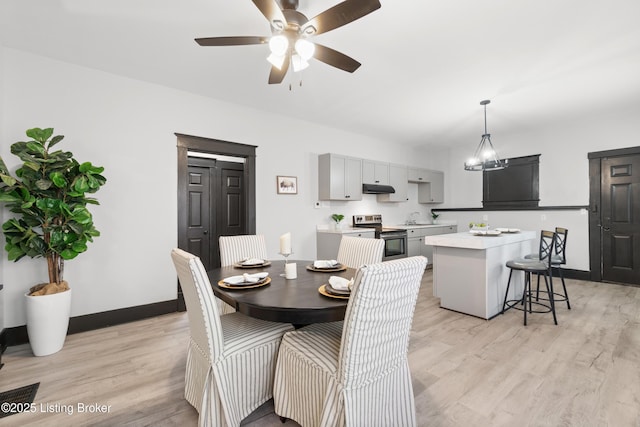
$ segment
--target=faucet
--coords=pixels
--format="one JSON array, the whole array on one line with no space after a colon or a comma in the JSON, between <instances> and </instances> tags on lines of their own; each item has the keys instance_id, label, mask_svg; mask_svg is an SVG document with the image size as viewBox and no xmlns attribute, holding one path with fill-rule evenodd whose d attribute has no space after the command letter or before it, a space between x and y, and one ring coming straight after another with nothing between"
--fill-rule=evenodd
<instances>
[{"instance_id":1,"label":"faucet","mask_svg":"<svg viewBox=\"0 0 640 427\"><path fill-rule=\"evenodd\" d=\"M421 215L419 211L415 211L411 213L410 212L409 218L406 222L406 225L415 225L417 222L416 216L417 216Z\"/></svg>"}]
</instances>

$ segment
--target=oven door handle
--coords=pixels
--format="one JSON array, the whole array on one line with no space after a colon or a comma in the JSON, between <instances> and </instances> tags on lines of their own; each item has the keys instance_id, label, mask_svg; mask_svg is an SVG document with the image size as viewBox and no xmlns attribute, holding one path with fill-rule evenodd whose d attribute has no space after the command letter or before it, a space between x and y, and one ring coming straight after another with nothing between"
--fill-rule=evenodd
<instances>
[{"instance_id":1,"label":"oven door handle","mask_svg":"<svg viewBox=\"0 0 640 427\"><path fill-rule=\"evenodd\" d=\"M408 237L408 236L406 232L388 232L380 235L380 238L386 239L387 238L401 238Z\"/></svg>"}]
</instances>

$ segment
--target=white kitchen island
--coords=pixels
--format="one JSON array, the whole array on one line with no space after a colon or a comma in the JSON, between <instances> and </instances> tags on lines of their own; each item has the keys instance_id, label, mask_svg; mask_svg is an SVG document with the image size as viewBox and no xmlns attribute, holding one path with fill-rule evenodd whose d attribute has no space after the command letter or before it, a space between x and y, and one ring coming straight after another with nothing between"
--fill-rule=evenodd
<instances>
[{"instance_id":1,"label":"white kitchen island","mask_svg":"<svg viewBox=\"0 0 640 427\"><path fill-rule=\"evenodd\" d=\"M425 245L433 245L433 294L440 299L441 307L486 319L490 319L501 312L510 269L505 266L507 261L535 252L534 243L537 236L535 231L523 231L516 233L504 233L498 236L476 236L467 232L430 236L424 238ZM522 273L514 271L509 299L515 298L514 288L522 295Z\"/></svg>"}]
</instances>

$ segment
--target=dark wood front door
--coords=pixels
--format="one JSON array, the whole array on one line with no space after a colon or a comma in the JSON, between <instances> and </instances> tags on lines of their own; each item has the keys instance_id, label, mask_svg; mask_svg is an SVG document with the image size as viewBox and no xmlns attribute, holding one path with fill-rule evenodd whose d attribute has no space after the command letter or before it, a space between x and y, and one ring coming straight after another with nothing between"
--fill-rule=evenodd
<instances>
[{"instance_id":1,"label":"dark wood front door","mask_svg":"<svg viewBox=\"0 0 640 427\"><path fill-rule=\"evenodd\" d=\"M602 248L602 280L607 281L635 284L640 284L640 155L605 158L601 160Z\"/></svg>"}]
</instances>

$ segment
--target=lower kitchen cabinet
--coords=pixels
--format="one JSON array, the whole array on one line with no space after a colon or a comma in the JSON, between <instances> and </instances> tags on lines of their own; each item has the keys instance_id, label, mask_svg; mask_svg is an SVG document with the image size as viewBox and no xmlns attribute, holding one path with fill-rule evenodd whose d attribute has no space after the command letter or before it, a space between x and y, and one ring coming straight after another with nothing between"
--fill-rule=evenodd
<instances>
[{"instance_id":1,"label":"lower kitchen cabinet","mask_svg":"<svg viewBox=\"0 0 640 427\"><path fill-rule=\"evenodd\" d=\"M336 259L341 239L343 235L346 235L354 237L371 238L375 238L375 230L371 229L370 231L355 231L351 228L346 230L338 231L322 231L318 230L316 234L317 248L317 260L329 260Z\"/></svg>"},{"instance_id":2,"label":"lower kitchen cabinet","mask_svg":"<svg viewBox=\"0 0 640 427\"><path fill-rule=\"evenodd\" d=\"M429 245L424 245L424 237L434 235L454 233L457 233L457 225L428 225L430 226L418 227L411 227L407 229L408 239L408 256L424 255L428 260L428 265L432 265L433 261L433 247Z\"/></svg>"}]
</instances>

